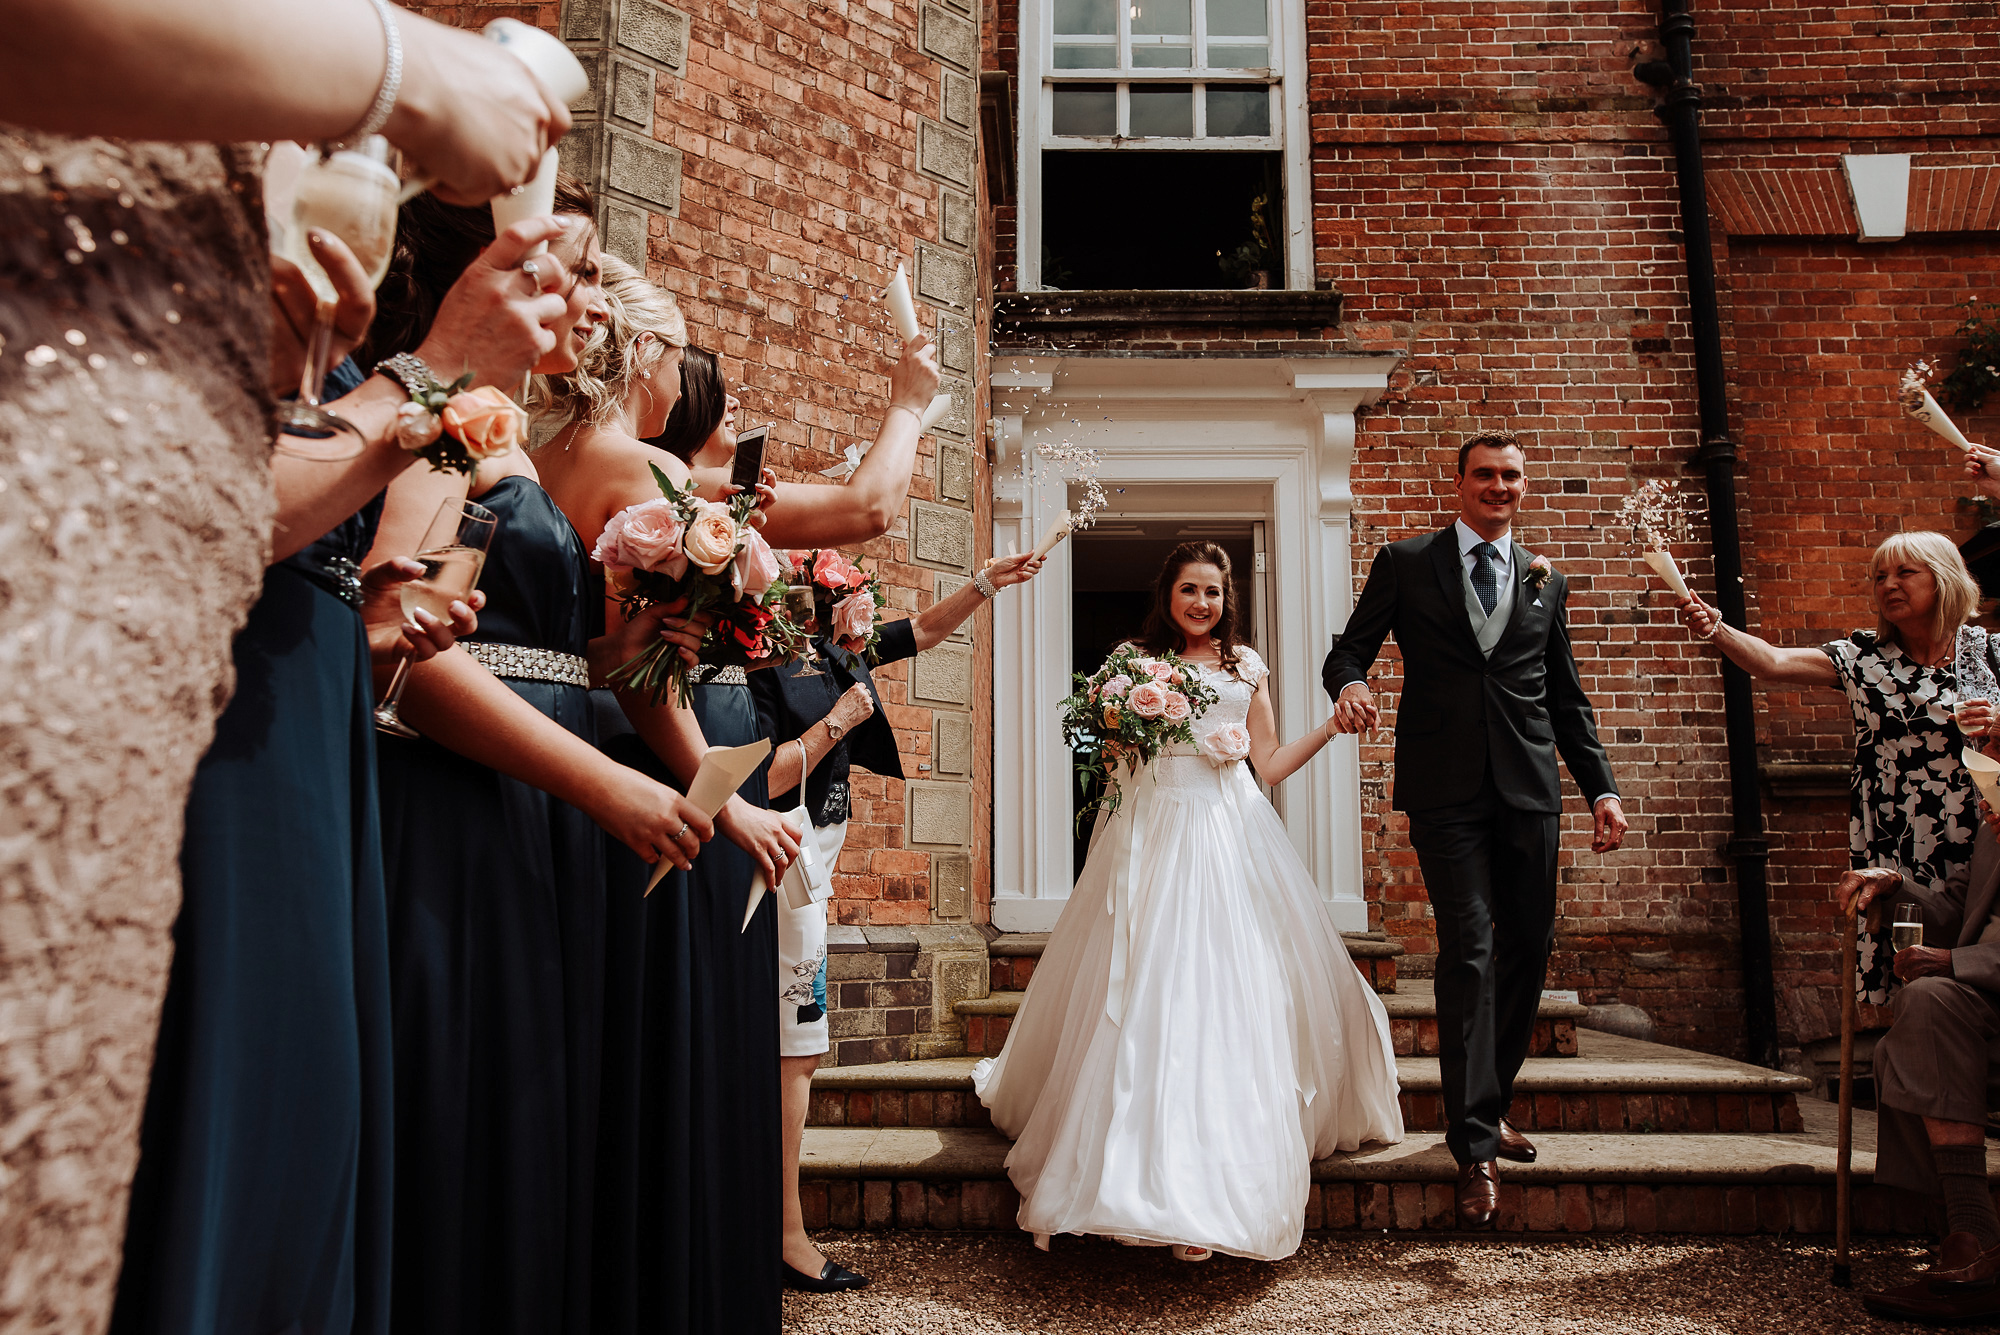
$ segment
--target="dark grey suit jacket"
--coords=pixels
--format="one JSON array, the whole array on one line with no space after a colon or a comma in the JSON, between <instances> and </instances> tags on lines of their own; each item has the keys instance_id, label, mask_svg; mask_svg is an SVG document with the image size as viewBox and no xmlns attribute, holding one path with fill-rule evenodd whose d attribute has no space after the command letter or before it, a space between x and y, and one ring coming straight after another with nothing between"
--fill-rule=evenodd
<instances>
[{"instance_id":1,"label":"dark grey suit jacket","mask_svg":"<svg viewBox=\"0 0 2000 1335\"><path fill-rule=\"evenodd\" d=\"M2000 995L2000 918L1995 917L1996 898L2000 898L2000 842L1982 820L1970 862L1935 892L1904 882L1896 897L1916 901L1924 908L1927 943L1951 943L1954 978L1987 993Z\"/></svg>"},{"instance_id":2,"label":"dark grey suit jacket","mask_svg":"<svg viewBox=\"0 0 2000 1335\"><path fill-rule=\"evenodd\" d=\"M1522 811L1560 812L1562 801L1556 761L1558 752L1588 800L1618 792L1611 768L1596 733L1593 709L1580 681L1566 630L1566 581L1556 572L1537 591L1528 578L1533 554L1516 542L1516 588L1512 619L1490 657L1482 653L1468 616L1455 529L1390 543L1377 553L1361 597L1323 666L1323 682L1330 696L1366 676L1386 638L1393 631L1404 661L1404 687L1395 722L1395 810L1417 811L1465 803L1476 797L1489 765L1501 800Z\"/></svg>"}]
</instances>

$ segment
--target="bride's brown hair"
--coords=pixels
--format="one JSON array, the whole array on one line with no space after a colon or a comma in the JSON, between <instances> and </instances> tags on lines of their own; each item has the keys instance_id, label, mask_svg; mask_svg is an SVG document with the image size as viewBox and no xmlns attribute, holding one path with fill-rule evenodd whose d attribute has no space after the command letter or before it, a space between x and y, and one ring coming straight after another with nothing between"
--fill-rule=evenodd
<instances>
[{"instance_id":1,"label":"bride's brown hair","mask_svg":"<svg viewBox=\"0 0 2000 1335\"><path fill-rule=\"evenodd\" d=\"M1236 597L1230 560L1226 552L1214 542L1196 541L1180 544L1169 554L1156 581L1153 604L1145 620L1141 638L1144 649L1152 654L1185 652L1187 638L1171 617L1171 596L1183 570L1191 564L1209 564L1221 571L1224 607L1210 634L1219 651L1222 668L1233 672L1238 667Z\"/></svg>"}]
</instances>

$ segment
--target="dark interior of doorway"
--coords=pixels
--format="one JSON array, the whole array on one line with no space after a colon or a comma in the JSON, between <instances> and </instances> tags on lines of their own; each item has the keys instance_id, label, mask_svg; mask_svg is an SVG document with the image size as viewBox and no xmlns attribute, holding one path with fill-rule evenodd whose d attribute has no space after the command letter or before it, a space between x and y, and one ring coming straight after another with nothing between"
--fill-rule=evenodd
<instances>
[{"instance_id":1,"label":"dark interior of doorway","mask_svg":"<svg viewBox=\"0 0 2000 1335\"><path fill-rule=\"evenodd\" d=\"M1126 535L1080 533L1071 538L1073 671L1087 676L1097 670L1110 650L1123 641L1138 639L1153 599L1153 589L1162 564L1174 547L1196 536L1182 532L1185 520L1141 525L1145 532ZM1220 532L1204 524L1198 536L1222 547L1231 560L1240 638L1255 638L1252 574L1255 548L1247 521L1238 532ZM1073 770L1072 786L1073 842L1073 875L1080 873L1088 851L1090 827L1077 819L1086 804L1096 798L1099 785L1086 786Z\"/></svg>"},{"instance_id":2,"label":"dark interior of doorway","mask_svg":"<svg viewBox=\"0 0 2000 1335\"><path fill-rule=\"evenodd\" d=\"M1275 152L1053 151L1043 154L1043 285L1063 290L1148 290L1237 289L1256 287L1259 272L1269 287L1284 286L1282 160Z\"/></svg>"}]
</instances>

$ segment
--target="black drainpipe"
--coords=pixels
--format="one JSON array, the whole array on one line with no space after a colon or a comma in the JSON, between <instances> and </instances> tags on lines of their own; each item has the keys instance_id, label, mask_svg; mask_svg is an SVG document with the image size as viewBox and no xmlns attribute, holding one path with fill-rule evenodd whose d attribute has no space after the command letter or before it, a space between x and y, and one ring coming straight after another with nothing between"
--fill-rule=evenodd
<instances>
[{"instance_id":1,"label":"black drainpipe","mask_svg":"<svg viewBox=\"0 0 2000 1335\"><path fill-rule=\"evenodd\" d=\"M1736 445L1730 434L1715 274L1707 210L1699 122L1701 90L1692 78L1694 25L1690 0L1662 0L1660 32L1668 59L1639 66L1639 77L1666 90L1659 114L1668 128L1675 153L1697 378L1701 442L1696 458L1704 471L1716 577L1715 603L1730 626L1747 627L1735 477ZM1724 850L1735 862L1741 945L1741 974L1749 1061L1771 1068L1779 1065L1767 878L1769 847L1762 821L1752 681L1742 669L1723 661L1725 713L1734 831Z\"/></svg>"}]
</instances>

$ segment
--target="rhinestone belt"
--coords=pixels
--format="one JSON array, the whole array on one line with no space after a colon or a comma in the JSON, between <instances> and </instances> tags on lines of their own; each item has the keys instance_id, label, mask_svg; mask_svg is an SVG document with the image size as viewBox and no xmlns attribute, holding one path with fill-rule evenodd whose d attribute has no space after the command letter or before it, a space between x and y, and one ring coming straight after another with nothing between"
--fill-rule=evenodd
<instances>
[{"instance_id":1,"label":"rhinestone belt","mask_svg":"<svg viewBox=\"0 0 2000 1335\"><path fill-rule=\"evenodd\" d=\"M471 655L498 677L549 682L588 688L590 683L587 659L580 656L554 651L509 644L482 642L461 642Z\"/></svg>"},{"instance_id":2,"label":"rhinestone belt","mask_svg":"<svg viewBox=\"0 0 2000 1335\"><path fill-rule=\"evenodd\" d=\"M705 665L696 666L690 673L690 683L696 685L748 685L747 669L740 665Z\"/></svg>"},{"instance_id":3,"label":"rhinestone belt","mask_svg":"<svg viewBox=\"0 0 2000 1335\"><path fill-rule=\"evenodd\" d=\"M330 557L322 562L322 569L332 582L334 594L352 606L359 609L363 600L363 588L358 564L346 557Z\"/></svg>"}]
</instances>

